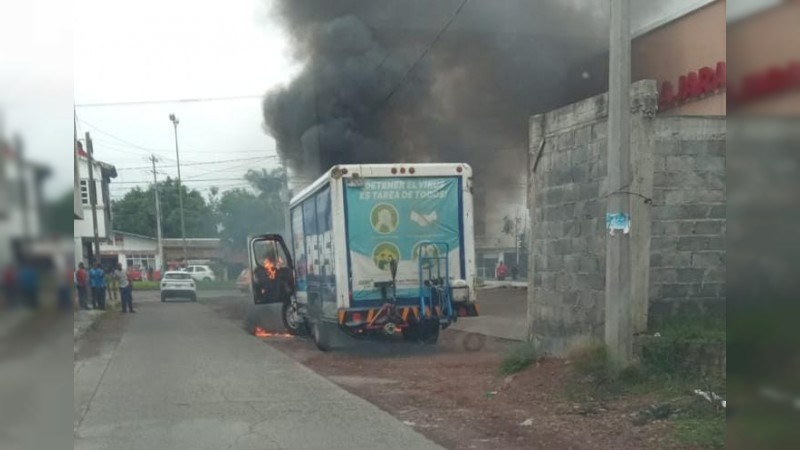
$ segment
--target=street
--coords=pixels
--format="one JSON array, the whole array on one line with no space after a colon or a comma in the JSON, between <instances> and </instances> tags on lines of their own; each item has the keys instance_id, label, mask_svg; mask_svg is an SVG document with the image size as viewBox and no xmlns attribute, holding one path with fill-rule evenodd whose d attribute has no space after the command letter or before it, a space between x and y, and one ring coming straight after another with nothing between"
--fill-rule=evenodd
<instances>
[{"instance_id":1,"label":"street","mask_svg":"<svg viewBox=\"0 0 800 450\"><path fill-rule=\"evenodd\" d=\"M375 406L347 392L279 351L247 333L235 322L222 317L202 302L158 302L157 292L135 292L137 314L109 313L76 344L74 367L74 449L231 449L440 449L435 444Z\"/></svg>"}]
</instances>

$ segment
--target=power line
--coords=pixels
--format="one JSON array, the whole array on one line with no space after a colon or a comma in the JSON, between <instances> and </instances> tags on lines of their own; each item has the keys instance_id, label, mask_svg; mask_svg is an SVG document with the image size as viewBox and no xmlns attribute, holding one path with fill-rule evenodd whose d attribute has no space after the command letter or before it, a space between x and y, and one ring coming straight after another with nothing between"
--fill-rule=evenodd
<instances>
[{"instance_id":1,"label":"power line","mask_svg":"<svg viewBox=\"0 0 800 450\"><path fill-rule=\"evenodd\" d=\"M94 130L111 138L135 148L149 152L159 152L164 150L152 149L139 145L118 137L110 133L105 131L94 125L78 117L78 121L93 128Z\"/></svg>"},{"instance_id":2,"label":"power line","mask_svg":"<svg viewBox=\"0 0 800 450\"><path fill-rule=\"evenodd\" d=\"M189 181L196 182L203 182L226 181L238 181L242 180L241 176L240 178L220 178L198 179L192 179ZM112 182L112 185L131 184L146 184L150 182L149 180L139 180L135 181L116 181Z\"/></svg>"},{"instance_id":3,"label":"power line","mask_svg":"<svg viewBox=\"0 0 800 450\"><path fill-rule=\"evenodd\" d=\"M379 110L386 106L390 100L406 81L411 73L415 71L420 62L424 59L449 28L469 1L470 0L462 0L461 4L458 7L453 14L428 45L421 54L414 62L409 69L383 100L382 103L378 109Z\"/></svg>"},{"instance_id":4,"label":"power line","mask_svg":"<svg viewBox=\"0 0 800 450\"><path fill-rule=\"evenodd\" d=\"M182 167L191 166L196 166L214 164L222 164L234 162L248 161L252 161L264 159L273 159L279 157L276 155L271 155L265 156L233 159L227 160L220 160L201 162L195 162L185 163L181 164ZM138 166L136 167L127 167L117 168L117 171L146 169L150 169L150 166ZM176 167L176 165L162 165L159 167Z\"/></svg>"},{"instance_id":5,"label":"power line","mask_svg":"<svg viewBox=\"0 0 800 450\"><path fill-rule=\"evenodd\" d=\"M251 94L249 95L213 97L202 97L178 99L162 99L131 101L116 101L91 103L75 104L74 107L82 107L86 108L91 107L128 106L134 106L138 105L187 103L213 102L222 101L227 101L258 98L258 99L263 98L263 94Z\"/></svg>"}]
</instances>

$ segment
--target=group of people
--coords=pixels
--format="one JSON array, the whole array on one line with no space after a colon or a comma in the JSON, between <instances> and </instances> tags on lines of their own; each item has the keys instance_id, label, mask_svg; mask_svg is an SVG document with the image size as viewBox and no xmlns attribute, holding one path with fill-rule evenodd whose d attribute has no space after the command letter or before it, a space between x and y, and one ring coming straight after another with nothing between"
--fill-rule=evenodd
<instances>
[{"instance_id":1,"label":"group of people","mask_svg":"<svg viewBox=\"0 0 800 450\"><path fill-rule=\"evenodd\" d=\"M126 272L122 269L122 265L118 264L114 270L107 271L103 269L98 261L87 271L84 264L80 262L74 276L74 282L77 290L80 309L89 310L89 303L91 299L91 309L105 310L107 296L114 300L119 298L121 302L122 312L134 312L132 300L132 284Z\"/></svg>"}]
</instances>

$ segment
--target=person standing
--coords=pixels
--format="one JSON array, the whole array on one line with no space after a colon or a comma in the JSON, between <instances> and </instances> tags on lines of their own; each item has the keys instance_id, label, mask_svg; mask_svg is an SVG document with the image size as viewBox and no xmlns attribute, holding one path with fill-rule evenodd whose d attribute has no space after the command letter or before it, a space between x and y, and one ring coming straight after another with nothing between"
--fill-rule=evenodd
<instances>
[{"instance_id":1,"label":"person standing","mask_svg":"<svg viewBox=\"0 0 800 450\"><path fill-rule=\"evenodd\" d=\"M119 285L121 301L122 311L124 313L126 312L135 313L132 302L132 286L129 278L126 272L122 270L122 265L118 264L117 268L114 274Z\"/></svg>"},{"instance_id":2,"label":"person standing","mask_svg":"<svg viewBox=\"0 0 800 450\"><path fill-rule=\"evenodd\" d=\"M97 262L89 273L90 284L92 289L92 303L93 309L98 309L105 310L105 274L99 262Z\"/></svg>"},{"instance_id":3,"label":"person standing","mask_svg":"<svg viewBox=\"0 0 800 450\"><path fill-rule=\"evenodd\" d=\"M88 308L88 293L89 285L88 274L86 270L83 262L80 262L75 275L75 283L78 295L80 309L86 310L90 308Z\"/></svg>"},{"instance_id":4,"label":"person standing","mask_svg":"<svg viewBox=\"0 0 800 450\"><path fill-rule=\"evenodd\" d=\"M121 298L120 286L119 279L114 268L110 268L106 274L106 284L108 291L107 295L109 301L116 301Z\"/></svg>"}]
</instances>

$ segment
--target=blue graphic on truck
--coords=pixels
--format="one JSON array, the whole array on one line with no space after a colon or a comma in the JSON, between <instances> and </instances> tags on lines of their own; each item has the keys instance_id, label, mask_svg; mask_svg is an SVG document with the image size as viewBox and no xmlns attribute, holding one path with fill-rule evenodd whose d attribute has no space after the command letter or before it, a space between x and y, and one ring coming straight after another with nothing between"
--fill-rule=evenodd
<instances>
[{"instance_id":1,"label":"blue graphic on truck","mask_svg":"<svg viewBox=\"0 0 800 450\"><path fill-rule=\"evenodd\" d=\"M397 282L397 294L399 298L413 298L419 295L419 243L429 241L446 243L451 251L448 256L451 280L463 276L461 238L462 234L459 203L461 187L459 177L421 177L417 178L369 178L345 183L347 236L352 278L352 297L354 301L382 299L380 289L375 287L375 283L390 280L389 264L392 259L398 261ZM428 254L438 250L430 246L423 246L424 256L441 256Z\"/></svg>"}]
</instances>

